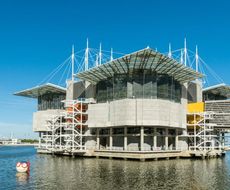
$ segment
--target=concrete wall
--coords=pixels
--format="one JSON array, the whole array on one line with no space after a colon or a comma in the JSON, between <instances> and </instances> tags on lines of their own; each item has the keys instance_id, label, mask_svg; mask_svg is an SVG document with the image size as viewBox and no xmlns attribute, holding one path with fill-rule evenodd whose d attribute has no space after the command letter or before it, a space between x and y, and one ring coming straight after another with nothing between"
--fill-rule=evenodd
<instances>
[{"instance_id":1,"label":"concrete wall","mask_svg":"<svg viewBox=\"0 0 230 190\"><path fill-rule=\"evenodd\" d=\"M67 82L67 88L66 99L68 100L72 100L80 98L93 98L95 97L96 87L95 85L88 83L90 82L84 81L80 81L74 82L70 80L68 81Z\"/></svg>"},{"instance_id":2,"label":"concrete wall","mask_svg":"<svg viewBox=\"0 0 230 190\"><path fill-rule=\"evenodd\" d=\"M183 102L182 104L173 102L167 100L155 99L124 99L105 103L91 104L89 105L88 114L88 127L98 127L121 126L164 126L186 128L186 106Z\"/></svg>"},{"instance_id":3,"label":"concrete wall","mask_svg":"<svg viewBox=\"0 0 230 190\"><path fill-rule=\"evenodd\" d=\"M197 82L192 82L188 83L187 91L187 95L189 102L201 102L202 100L202 85L200 81L195 81Z\"/></svg>"},{"instance_id":4,"label":"concrete wall","mask_svg":"<svg viewBox=\"0 0 230 190\"><path fill-rule=\"evenodd\" d=\"M33 131L36 132L44 131L48 131L47 124L47 120L52 118L52 116L57 115L62 111L64 110L45 110L43 111L38 111L33 113Z\"/></svg>"}]
</instances>

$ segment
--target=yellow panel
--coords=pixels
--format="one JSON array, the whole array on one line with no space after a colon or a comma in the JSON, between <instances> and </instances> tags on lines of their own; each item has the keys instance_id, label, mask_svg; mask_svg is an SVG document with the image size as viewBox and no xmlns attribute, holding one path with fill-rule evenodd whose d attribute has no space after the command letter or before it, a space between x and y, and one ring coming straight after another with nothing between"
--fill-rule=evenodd
<instances>
[{"instance_id":1,"label":"yellow panel","mask_svg":"<svg viewBox=\"0 0 230 190\"><path fill-rule=\"evenodd\" d=\"M204 112L204 102L198 102L194 103L191 103L187 105L187 109L188 113L197 113Z\"/></svg>"}]
</instances>

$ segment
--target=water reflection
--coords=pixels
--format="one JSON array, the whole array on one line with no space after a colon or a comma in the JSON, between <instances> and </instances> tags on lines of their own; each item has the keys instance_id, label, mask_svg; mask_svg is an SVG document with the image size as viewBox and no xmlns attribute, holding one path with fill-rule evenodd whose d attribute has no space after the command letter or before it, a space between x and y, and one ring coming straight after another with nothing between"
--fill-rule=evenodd
<instances>
[{"instance_id":1,"label":"water reflection","mask_svg":"<svg viewBox=\"0 0 230 190\"><path fill-rule=\"evenodd\" d=\"M74 159L66 157L59 157L41 156L39 166L35 166L34 177L35 175L35 183L41 182L50 188L62 188L73 189L78 186L82 189L226 189L227 185L230 184L229 175L229 167L224 167L226 163L224 159L198 160L178 160L162 161L144 162L116 160L98 159Z\"/></svg>"},{"instance_id":2,"label":"water reflection","mask_svg":"<svg viewBox=\"0 0 230 190\"><path fill-rule=\"evenodd\" d=\"M23 173L16 173L15 167L15 163L18 159L16 155L13 157L13 152L7 159L3 158L1 160L1 151L0 154L0 189L74 189L88 190L115 189L117 190L122 189L141 189L146 190L157 189L168 189L203 190L210 190L214 189L223 190L228 190L230 185L230 153L227 153L226 157L222 158L206 160L192 160L188 159L184 160L167 160L146 162L117 160L99 159L89 158L85 159L66 157L58 157L49 155L26 154L26 151L31 151L31 149L25 149L25 156L20 157L20 159L28 159L31 163L31 168L30 175Z\"/></svg>"},{"instance_id":3,"label":"water reflection","mask_svg":"<svg viewBox=\"0 0 230 190\"><path fill-rule=\"evenodd\" d=\"M23 185L27 183L29 178L29 173L16 173L16 177L17 181L19 184L19 185Z\"/></svg>"}]
</instances>

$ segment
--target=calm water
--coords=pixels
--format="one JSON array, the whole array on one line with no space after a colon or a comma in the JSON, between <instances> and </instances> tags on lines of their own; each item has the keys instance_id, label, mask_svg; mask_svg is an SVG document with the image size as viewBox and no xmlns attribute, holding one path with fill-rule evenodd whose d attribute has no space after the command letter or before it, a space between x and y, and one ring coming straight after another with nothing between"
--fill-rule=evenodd
<instances>
[{"instance_id":1,"label":"calm water","mask_svg":"<svg viewBox=\"0 0 230 190\"><path fill-rule=\"evenodd\" d=\"M227 153L225 158L206 160L167 160L146 162L117 160L99 159L84 159L65 157L55 157L48 155L38 155L33 147L6 147L0 146L0 189L55 189L94 189L92 190L117 189L171 189L223 189L230 190L230 153ZM16 174L15 163L22 160L30 160L31 164L31 171L29 176L22 174Z\"/></svg>"}]
</instances>

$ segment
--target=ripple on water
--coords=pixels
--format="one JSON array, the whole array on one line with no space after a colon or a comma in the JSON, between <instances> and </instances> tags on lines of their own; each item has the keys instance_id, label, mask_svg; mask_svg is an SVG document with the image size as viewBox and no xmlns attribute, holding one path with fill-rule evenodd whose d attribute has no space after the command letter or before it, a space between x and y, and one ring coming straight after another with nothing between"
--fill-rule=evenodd
<instances>
[{"instance_id":1,"label":"ripple on water","mask_svg":"<svg viewBox=\"0 0 230 190\"><path fill-rule=\"evenodd\" d=\"M220 159L200 160L192 160L188 159L184 160L154 161L148 162L130 161L86 158L88 159L64 157L55 157L48 155L38 155L33 147L0 147L0 189L75 189L91 189L95 190L108 189L165 189L189 189L209 189L219 189L228 190L230 185L230 155L228 152L225 158ZM30 160L31 164L31 171L29 175L21 174L16 173L15 166L16 162L22 160Z\"/></svg>"}]
</instances>

